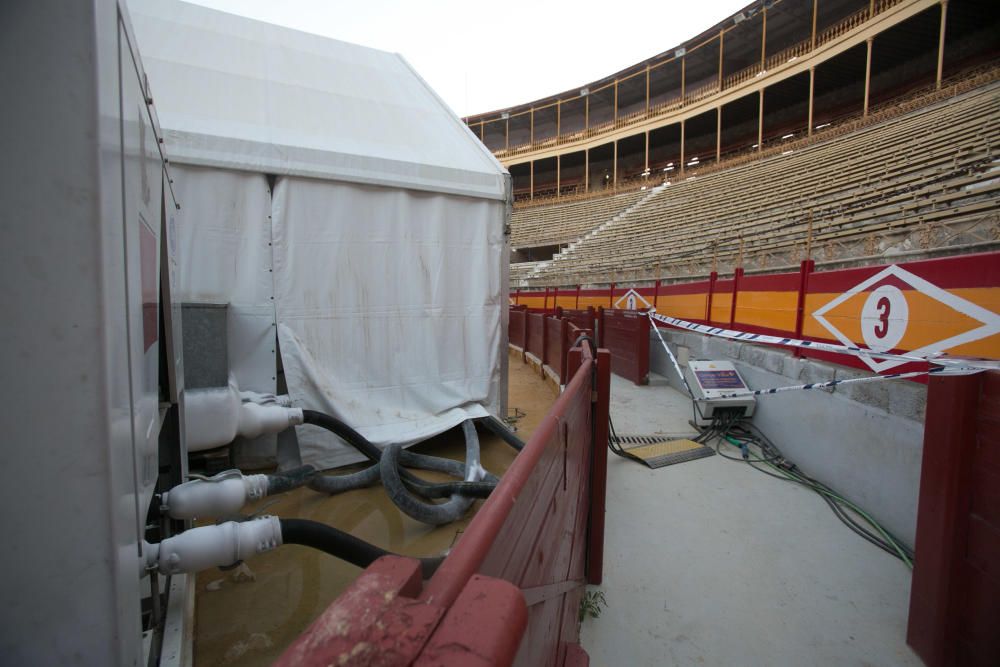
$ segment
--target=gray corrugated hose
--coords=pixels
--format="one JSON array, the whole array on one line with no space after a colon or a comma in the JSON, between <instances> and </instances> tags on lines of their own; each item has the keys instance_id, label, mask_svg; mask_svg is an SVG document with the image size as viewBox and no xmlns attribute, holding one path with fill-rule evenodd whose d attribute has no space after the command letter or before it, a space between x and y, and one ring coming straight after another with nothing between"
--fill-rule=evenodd
<instances>
[{"instance_id":1,"label":"gray corrugated hose","mask_svg":"<svg viewBox=\"0 0 1000 667\"><path fill-rule=\"evenodd\" d=\"M383 451L379 466L384 487L392 500L404 513L421 522L436 525L444 525L462 518L474 501L473 498L455 494L446 502L439 504L427 503L413 496L404 485L399 473L400 445L388 445ZM480 480L484 472L480 465L480 455L478 438L473 420L466 420L462 425L466 443L466 459L464 467L464 479L468 482L476 482Z\"/></svg>"}]
</instances>

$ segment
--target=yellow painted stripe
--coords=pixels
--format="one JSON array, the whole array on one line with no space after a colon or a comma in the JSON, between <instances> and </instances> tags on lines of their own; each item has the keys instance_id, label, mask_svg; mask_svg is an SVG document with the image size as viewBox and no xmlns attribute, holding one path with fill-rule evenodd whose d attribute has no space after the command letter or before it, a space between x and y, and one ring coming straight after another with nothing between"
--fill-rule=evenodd
<instances>
[{"instance_id":1,"label":"yellow painted stripe","mask_svg":"<svg viewBox=\"0 0 1000 667\"><path fill-rule=\"evenodd\" d=\"M730 318L732 302L732 293L713 294L711 313L711 320L716 323L728 324Z\"/></svg>"},{"instance_id":2,"label":"yellow painted stripe","mask_svg":"<svg viewBox=\"0 0 1000 667\"><path fill-rule=\"evenodd\" d=\"M795 330L797 309L798 292L792 291L777 292L769 291L740 291L737 296L737 305L735 315L735 323L792 332Z\"/></svg>"},{"instance_id":3,"label":"yellow painted stripe","mask_svg":"<svg viewBox=\"0 0 1000 667\"><path fill-rule=\"evenodd\" d=\"M658 295L655 306L658 311L671 313L671 316L684 319L695 319L699 320L704 319L707 302L707 292L698 294L664 295Z\"/></svg>"}]
</instances>

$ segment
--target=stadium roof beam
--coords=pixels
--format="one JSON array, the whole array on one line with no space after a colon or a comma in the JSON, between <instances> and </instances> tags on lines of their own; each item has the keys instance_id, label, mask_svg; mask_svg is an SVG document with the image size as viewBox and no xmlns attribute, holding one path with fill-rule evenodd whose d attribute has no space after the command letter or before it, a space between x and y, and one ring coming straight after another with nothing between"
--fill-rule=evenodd
<instances>
[{"instance_id":1,"label":"stadium roof beam","mask_svg":"<svg viewBox=\"0 0 1000 667\"><path fill-rule=\"evenodd\" d=\"M997 19L973 21L976 10L982 16L987 8L969 0L961 15L953 21L945 0L782 0L767 7L758 2L742 12L743 20L721 23L679 47L586 86L508 110L508 119L499 112L471 117L466 121L492 145L499 145L501 132L489 129L492 122L505 121L504 147L495 152L507 166L574 152L582 153L585 163L582 189L601 189L603 183L622 185L627 170L611 168L608 179L593 179L592 148L641 137L644 169L674 161L678 170L687 168L686 159L662 160L664 134L657 130L674 124L682 153L706 160L752 150L758 151L793 130L796 137L812 135L818 127L883 102L893 92L887 70L901 64L885 53L896 43L912 57L928 61L899 79L907 86L926 79L931 86L972 59L988 59L995 40L989 36L991 28L1000 28ZM708 113L714 121L709 150L690 142L704 133L687 128L691 120ZM796 108L782 111L789 123L770 116L788 105ZM756 120L757 141L745 130ZM966 47L971 35L974 47Z\"/></svg>"}]
</instances>

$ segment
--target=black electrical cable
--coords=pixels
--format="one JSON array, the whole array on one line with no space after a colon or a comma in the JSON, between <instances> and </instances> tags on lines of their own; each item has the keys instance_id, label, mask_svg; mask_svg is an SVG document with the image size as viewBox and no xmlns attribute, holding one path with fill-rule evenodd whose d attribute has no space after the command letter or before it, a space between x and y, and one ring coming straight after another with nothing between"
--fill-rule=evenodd
<instances>
[{"instance_id":1,"label":"black electrical cable","mask_svg":"<svg viewBox=\"0 0 1000 667\"><path fill-rule=\"evenodd\" d=\"M358 566L364 568L382 556L395 554L331 526L313 521L301 519L279 519L283 544L297 544L317 549ZM444 557L425 557L420 559L422 572L425 579L430 577L443 561Z\"/></svg>"},{"instance_id":2,"label":"black electrical cable","mask_svg":"<svg viewBox=\"0 0 1000 667\"><path fill-rule=\"evenodd\" d=\"M380 462L381 451L357 431L342 421L328 414L312 410L303 410L303 422L323 428L335 434L343 439L374 463Z\"/></svg>"},{"instance_id":3,"label":"black electrical cable","mask_svg":"<svg viewBox=\"0 0 1000 667\"><path fill-rule=\"evenodd\" d=\"M618 437L612 420L609 413L608 423L609 421L609 430L608 447L613 453L622 458L642 462L641 459L631 454L620 445L620 441Z\"/></svg>"}]
</instances>

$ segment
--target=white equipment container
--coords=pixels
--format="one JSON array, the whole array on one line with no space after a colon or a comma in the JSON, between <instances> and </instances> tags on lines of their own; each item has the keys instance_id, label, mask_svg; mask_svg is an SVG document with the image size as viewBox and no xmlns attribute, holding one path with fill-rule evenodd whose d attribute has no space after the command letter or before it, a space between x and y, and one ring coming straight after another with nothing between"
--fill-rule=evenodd
<instances>
[{"instance_id":1,"label":"white equipment container","mask_svg":"<svg viewBox=\"0 0 1000 667\"><path fill-rule=\"evenodd\" d=\"M72 2L13 0L0 8L0 77L6 93L0 114L0 142L7 158L0 174L0 197L4 211L0 231L3 343L0 347L2 431L5 442L4 482L0 487L0 523L5 531L0 547L0 601L0 665L63 664L138 665L145 659L143 601L167 582L144 577L142 546L160 466L161 427L168 422L174 439L163 451L181 476L185 454L177 437L182 419L177 405L183 376L180 358L170 351L178 340L179 322L161 304L170 302L170 280L160 280L176 266L169 237L176 208L170 189L149 89L124 7L115 0Z\"/></svg>"},{"instance_id":2,"label":"white equipment container","mask_svg":"<svg viewBox=\"0 0 1000 667\"><path fill-rule=\"evenodd\" d=\"M709 426L717 410L735 411L743 416L748 417L753 415L756 402L754 396L746 396L722 398L722 396L750 391L732 362L715 360L690 360L687 365L688 373L696 407L696 422L698 426Z\"/></svg>"}]
</instances>

